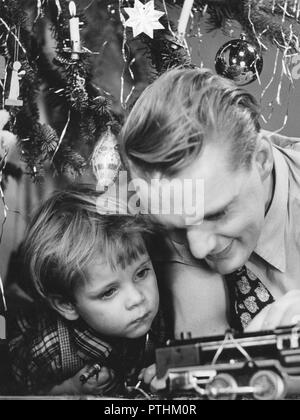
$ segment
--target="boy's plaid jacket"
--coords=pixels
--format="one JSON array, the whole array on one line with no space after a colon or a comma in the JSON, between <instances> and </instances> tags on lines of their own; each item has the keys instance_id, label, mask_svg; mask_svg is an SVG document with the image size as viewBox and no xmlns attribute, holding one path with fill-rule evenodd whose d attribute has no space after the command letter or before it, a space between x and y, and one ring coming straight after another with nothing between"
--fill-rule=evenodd
<instances>
[{"instance_id":1,"label":"boy's plaid jacket","mask_svg":"<svg viewBox=\"0 0 300 420\"><path fill-rule=\"evenodd\" d=\"M76 375L83 367L96 363L109 367L115 370L119 379L124 382L125 377L137 369L141 369L146 366L145 363L154 363L153 344L146 350L145 346L145 337L135 340L118 339L108 342L91 330L81 321L69 322L60 317L53 310L37 305L30 305L29 309L19 311L17 315L8 318L8 339L14 384L17 393L28 394L45 394L53 387ZM153 354L149 356L149 348ZM108 389L112 388L108 384Z\"/></svg>"}]
</instances>

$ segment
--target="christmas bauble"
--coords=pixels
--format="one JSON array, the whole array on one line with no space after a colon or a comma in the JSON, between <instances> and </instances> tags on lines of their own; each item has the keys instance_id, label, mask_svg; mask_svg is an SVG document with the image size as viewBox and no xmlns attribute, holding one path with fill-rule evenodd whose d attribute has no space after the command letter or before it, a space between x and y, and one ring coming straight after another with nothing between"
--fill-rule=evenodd
<instances>
[{"instance_id":1,"label":"christmas bauble","mask_svg":"<svg viewBox=\"0 0 300 420\"><path fill-rule=\"evenodd\" d=\"M246 85L256 80L261 73L263 68L263 59L261 54L257 48L247 41L243 34L240 39L236 39L228 42L223 46L221 47L216 56L215 65L217 73L222 76L230 79L240 86Z\"/></svg>"},{"instance_id":2,"label":"christmas bauble","mask_svg":"<svg viewBox=\"0 0 300 420\"><path fill-rule=\"evenodd\" d=\"M94 150L92 157L92 165L93 171L97 179L97 191L106 191L116 180L120 170L121 166L121 160L120 156L116 137L112 134L110 128L101 138L97 144Z\"/></svg>"}]
</instances>

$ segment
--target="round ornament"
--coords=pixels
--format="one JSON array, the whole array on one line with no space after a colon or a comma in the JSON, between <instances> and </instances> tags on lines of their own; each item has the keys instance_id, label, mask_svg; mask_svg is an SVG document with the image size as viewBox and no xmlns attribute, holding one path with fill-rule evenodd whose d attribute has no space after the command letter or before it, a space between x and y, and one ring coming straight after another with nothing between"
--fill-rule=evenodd
<instances>
[{"instance_id":1,"label":"round ornament","mask_svg":"<svg viewBox=\"0 0 300 420\"><path fill-rule=\"evenodd\" d=\"M245 39L247 38L242 34L240 39L231 40L221 47L216 56L215 63L215 67L218 74L229 79L234 81L237 85L242 86L249 84L256 80L262 72L263 66L263 59L261 54L257 48Z\"/></svg>"}]
</instances>

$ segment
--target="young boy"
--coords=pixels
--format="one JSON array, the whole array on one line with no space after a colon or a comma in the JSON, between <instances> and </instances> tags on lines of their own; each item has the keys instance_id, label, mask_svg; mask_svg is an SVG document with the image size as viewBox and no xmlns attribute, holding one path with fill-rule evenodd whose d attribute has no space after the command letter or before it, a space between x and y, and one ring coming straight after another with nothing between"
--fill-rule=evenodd
<instances>
[{"instance_id":1,"label":"young boy","mask_svg":"<svg viewBox=\"0 0 300 420\"><path fill-rule=\"evenodd\" d=\"M9 344L14 377L18 385L18 392L36 394L111 394L123 384L127 376L135 370L145 367L145 351L151 326L158 312L159 296L156 276L148 252L148 247L151 231L144 220L136 217L100 215L96 210L96 196L92 193L83 195L79 192L61 192L55 194L43 205L34 218L29 228L24 247L34 289L40 299L30 309L18 316L9 327ZM88 379L88 375L95 364L95 375Z\"/></svg>"}]
</instances>

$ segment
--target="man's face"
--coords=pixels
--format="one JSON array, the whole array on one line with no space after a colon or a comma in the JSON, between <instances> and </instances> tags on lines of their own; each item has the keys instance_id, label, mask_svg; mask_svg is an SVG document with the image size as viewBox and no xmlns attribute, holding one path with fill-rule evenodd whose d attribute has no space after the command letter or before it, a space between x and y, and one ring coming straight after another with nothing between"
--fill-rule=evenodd
<instances>
[{"instance_id":1,"label":"man's face","mask_svg":"<svg viewBox=\"0 0 300 420\"><path fill-rule=\"evenodd\" d=\"M147 333L150 329L153 321L158 312L159 300L159 296L156 277L148 254L139 258L124 269L120 267L113 271L108 264L99 259L99 263L91 264L86 273L88 278L86 282L75 291L75 306L78 316L82 318L86 323L98 333L111 337L136 338L141 337Z\"/></svg>"},{"instance_id":2,"label":"man's face","mask_svg":"<svg viewBox=\"0 0 300 420\"><path fill-rule=\"evenodd\" d=\"M182 171L178 177L183 183L185 179L204 180L204 216L197 220L186 222L189 218L184 215L164 215L156 216L161 223L178 233L185 235L192 253L196 259L204 259L212 269L224 275L232 272L244 265L256 247L264 222L266 200L264 186L256 162L253 162L251 169L242 169L238 171L232 171L229 162L228 151L224 150L224 145L212 142L204 148L202 155L189 167Z\"/></svg>"}]
</instances>

